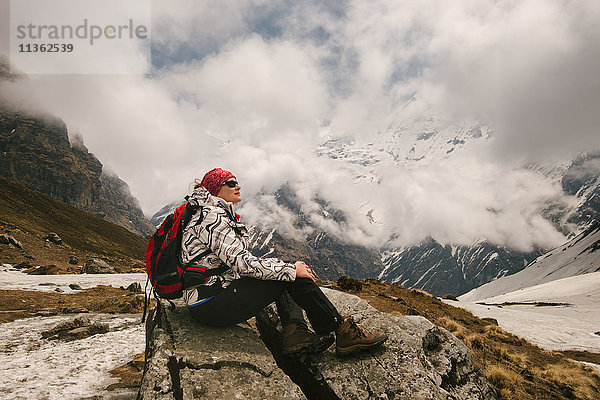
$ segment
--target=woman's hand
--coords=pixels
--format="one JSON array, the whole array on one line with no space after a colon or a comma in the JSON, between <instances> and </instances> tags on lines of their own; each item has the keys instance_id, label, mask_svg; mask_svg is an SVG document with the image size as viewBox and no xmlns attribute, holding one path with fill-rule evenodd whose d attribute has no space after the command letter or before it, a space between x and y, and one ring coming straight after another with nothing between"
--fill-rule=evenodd
<instances>
[{"instance_id":1,"label":"woman's hand","mask_svg":"<svg viewBox=\"0 0 600 400\"><path fill-rule=\"evenodd\" d=\"M301 261L297 261L295 264L296 268L296 278L308 278L314 281L315 281L315 277L314 277L313 273L308 265Z\"/></svg>"}]
</instances>

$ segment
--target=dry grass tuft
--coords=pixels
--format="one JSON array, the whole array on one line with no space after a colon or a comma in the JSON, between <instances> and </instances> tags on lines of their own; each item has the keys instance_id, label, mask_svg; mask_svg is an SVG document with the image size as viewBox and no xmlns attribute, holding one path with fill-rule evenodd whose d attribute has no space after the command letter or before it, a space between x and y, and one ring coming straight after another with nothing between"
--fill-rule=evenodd
<instances>
[{"instance_id":1,"label":"dry grass tuft","mask_svg":"<svg viewBox=\"0 0 600 400\"><path fill-rule=\"evenodd\" d=\"M516 346L520 346L526 343L525 340L513 334L507 332L495 325L486 325L484 328L485 336L489 339L507 344Z\"/></svg>"},{"instance_id":2,"label":"dry grass tuft","mask_svg":"<svg viewBox=\"0 0 600 400\"><path fill-rule=\"evenodd\" d=\"M440 317L436 323L449 331L460 339L464 339L466 336L466 331L464 326L456 321L448 317Z\"/></svg>"},{"instance_id":3,"label":"dry grass tuft","mask_svg":"<svg viewBox=\"0 0 600 400\"><path fill-rule=\"evenodd\" d=\"M598 387L600 380L600 375L596 372L589 371L586 366L570 361L566 360L559 364L550 364L543 368L536 368L536 375L554 384L564 393L578 399L596 399L600 398L600 394L594 386Z\"/></svg>"},{"instance_id":4,"label":"dry grass tuft","mask_svg":"<svg viewBox=\"0 0 600 400\"><path fill-rule=\"evenodd\" d=\"M470 334L465 337L464 341L466 345L473 349L483 349L485 345L485 341L484 336L478 333L473 333L475 334Z\"/></svg>"},{"instance_id":5,"label":"dry grass tuft","mask_svg":"<svg viewBox=\"0 0 600 400\"><path fill-rule=\"evenodd\" d=\"M512 364L521 368L527 368L529 364L530 360L529 356L527 354L518 352L513 352L509 354L509 360Z\"/></svg>"},{"instance_id":6,"label":"dry grass tuft","mask_svg":"<svg viewBox=\"0 0 600 400\"><path fill-rule=\"evenodd\" d=\"M515 387L521 384L522 379L520 375L513 371L503 366L497 365L493 365L486 368L484 372L491 384L497 389L498 389L502 398L510 398L515 392Z\"/></svg>"},{"instance_id":7,"label":"dry grass tuft","mask_svg":"<svg viewBox=\"0 0 600 400\"><path fill-rule=\"evenodd\" d=\"M436 297L427 292L423 290L419 289L410 289L411 292L418 295L421 295L433 298L435 298Z\"/></svg>"}]
</instances>

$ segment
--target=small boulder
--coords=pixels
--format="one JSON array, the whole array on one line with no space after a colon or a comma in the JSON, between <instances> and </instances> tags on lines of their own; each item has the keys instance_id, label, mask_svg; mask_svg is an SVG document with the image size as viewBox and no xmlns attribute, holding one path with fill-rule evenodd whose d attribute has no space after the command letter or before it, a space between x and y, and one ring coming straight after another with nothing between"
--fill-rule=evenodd
<instances>
[{"instance_id":1,"label":"small boulder","mask_svg":"<svg viewBox=\"0 0 600 400\"><path fill-rule=\"evenodd\" d=\"M79 261L78 257L77 257L73 255L72 254L69 258L69 264L76 265L80 262Z\"/></svg>"},{"instance_id":2,"label":"small boulder","mask_svg":"<svg viewBox=\"0 0 600 400\"><path fill-rule=\"evenodd\" d=\"M125 289L127 290L134 293L140 293L142 292L142 288L139 282L135 282L131 284Z\"/></svg>"},{"instance_id":3,"label":"small boulder","mask_svg":"<svg viewBox=\"0 0 600 400\"><path fill-rule=\"evenodd\" d=\"M62 323L47 331L42 332L42 338L52 340L58 340L71 341L85 338L97 334L107 333L109 329L107 324L104 324L91 322L89 318L84 317L80 317L73 320Z\"/></svg>"},{"instance_id":4,"label":"small boulder","mask_svg":"<svg viewBox=\"0 0 600 400\"><path fill-rule=\"evenodd\" d=\"M44 240L57 244L62 244L62 240L59 235L53 232L50 232L45 238L44 236Z\"/></svg>"},{"instance_id":5,"label":"small boulder","mask_svg":"<svg viewBox=\"0 0 600 400\"><path fill-rule=\"evenodd\" d=\"M455 295L450 294L446 294L442 296L442 299L455 301L459 301L458 300Z\"/></svg>"},{"instance_id":6,"label":"small boulder","mask_svg":"<svg viewBox=\"0 0 600 400\"><path fill-rule=\"evenodd\" d=\"M100 259L95 258L87 261L84 265L82 271L83 273L92 274L113 274L117 272L113 267L109 266L106 262Z\"/></svg>"},{"instance_id":7,"label":"small boulder","mask_svg":"<svg viewBox=\"0 0 600 400\"><path fill-rule=\"evenodd\" d=\"M89 313L89 311L86 307L79 305L73 305L75 306L70 306L59 309L62 314L66 314L85 313Z\"/></svg>"},{"instance_id":8,"label":"small boulder","mask_svg":"<svg viewBox=\"0 0 600 400\"><path fill-rule=\"evenodd\" d=\"M32 268L33 266L33 265L26 261L19 263L15 265L14 264L14 268L19 269L25 269Z\"/></svg>"},{"instance_id":9,"label":"small boulder","mask_svg":"<svg viewBox=\"0 0 600 400\"><path fill-rule=\"evenodd\" d=\"M82 288L79 284L71 283L73 284L69 284L69 288L71 288L73 290L82 290Z\"/></svg>"},{"instance_id":10,"label":"small boulder","mask_svg":"<svg viewBox=\"0 0 600 400\"><path fill-rule=\"evenodd\" d=\"M33 314L34 316L47 317L57 315L59 314L58 310L54 309L46 308L35 311Z\"/></svg>"},{"instance_id":11,"label":"small boulder","mask_svg":"<svg viewBox=\"0 0 600 400\"><path fill-rule=\"evenodd\" d=\"M58 287L54 289L54 291L60 293L64 292L64 290Z\"/></svg>"},{"instance_id":12,"label":"small boulder","mask_svg":"<svg viewBox=\"0 0 600 400\"><path fill-rule=\"evenodd\" d=\"M6 244L6 245L10 244L9 236L4 234L0 234L0 244Z\"/></svg>"},{"instance_id":13,"label":"small boulder","mask_svg":"<svg viewBox=\"0 0 600 400\"><path fill-rule=\"evenodd\" d=\"M8 236L9 244L12 245L17 248L22 249L22 244L12 236Z\"/></svg>"},{"instance_id":14,"label":"small boulder","mask_svg":"<svg viewBox=\"0 0 600 400\"><path fill-rule=\"evenodd\" d=\"M348 276L342 276L337 280L337 284L340 289L345 290L351 290L360 292L362 289L362 282Z\"/></svg>"},{"instance_id":15,"label":"small boulder","mask_svg":"<svg viewBox=\"0 0 600 400\"><path fill-rule=\"evenodd\" d=\"M38 266L33 267L26 270L24 272L30 275L48 275L55 274L58 268L55 264L51 264L50 265Z\"/></svg>"}]
</instances>

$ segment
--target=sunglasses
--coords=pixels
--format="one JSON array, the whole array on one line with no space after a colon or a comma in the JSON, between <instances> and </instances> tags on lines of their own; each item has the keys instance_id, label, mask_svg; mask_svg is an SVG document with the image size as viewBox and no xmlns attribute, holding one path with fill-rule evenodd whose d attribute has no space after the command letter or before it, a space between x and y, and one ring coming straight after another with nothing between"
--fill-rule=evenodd
<instances>
[{"instance_id":1,"label":"sunglasses","mask_svg":"<svg viewBox=\"0 0 600 400\"><path fill-rule=\"evenodd\" d=\"M235 181L225 181L222 186L225 185L229 187L230 188L235 188L238 184L238 182L234 180Z\"/></svg>"}]
</instances>

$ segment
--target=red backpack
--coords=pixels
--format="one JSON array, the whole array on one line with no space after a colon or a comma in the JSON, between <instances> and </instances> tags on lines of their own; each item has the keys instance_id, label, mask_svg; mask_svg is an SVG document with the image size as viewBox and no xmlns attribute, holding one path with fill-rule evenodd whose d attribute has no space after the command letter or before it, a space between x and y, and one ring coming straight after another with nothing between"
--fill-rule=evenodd
<instances>
[{"instance_id":1,"label":"red backpack","mask_svg":"<svg viewBox=\"0 0 600 400\"><path fill-rule=\"evenodd\" d=\"M146 270L148 277L146 288L149 281L152 285L155 297L168 300L174 308L174 304L170 300L183 297L184 281L191 287L195 284L204 283L211 276L219 274L230 268L226 266L207 270L203 267L190 265L211 253L208 249L194 257L188 264L182 264L181 255L183 230L194 215L201 207L192 201L184 203L176 208L174 212L165 219L149 240L146 252ZM149 300L145 294L144 309L142 321L144 321Z\"/></svg>"},{"instance_id":2,"label":"red backpack","mask_svg":"<svg viewBox=\"0 0 600 400\"><path fill-rule=\"evenodd\" d=\"M183 285L181 277L185 269L185 267L181 261L181 245L183 230L190 220L193 215L199 208L199 206L186 202L175 209L174 213L165 218L161 225L155 232L149 241L146 252L146 270L149 280L153 287L155 293L158 297L166 299L174 299L182 297L183 291Z\"/></svg>"}]
</instances>

